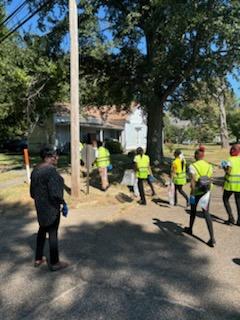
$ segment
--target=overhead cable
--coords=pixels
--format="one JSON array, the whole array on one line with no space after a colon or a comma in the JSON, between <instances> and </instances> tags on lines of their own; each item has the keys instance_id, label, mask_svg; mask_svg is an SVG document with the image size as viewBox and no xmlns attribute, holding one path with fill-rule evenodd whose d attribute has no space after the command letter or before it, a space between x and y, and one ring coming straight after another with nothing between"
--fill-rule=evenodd
<instances>
[{"instance_id":1,"label":"overhead cable","mask_svg":"<svg viewBox=\"0 0 240 320\"><path fill-rule=\"evenodd\" d=\"M11 29L10 29L8 33L1 38L0 39L0 44L4 41L9 37L17 30L32 18L46 6L51 0L46 0L34 11L27 16L28 17L24 19L19 22L19 24L18 24Z\"/></svg>"},{"instance_id":2,"label":"overhead cable","mask_svg":"<svg viewBox=\"0 0 240 320\"><path fill-rule=\"evenodd\" d=\"M20 11L27 5L28 1L26 0L20 5L9 15L1 22L0 23L0 27L1 27L8 23L18 14L19 14Z\"/></svg>"}]
</instances>

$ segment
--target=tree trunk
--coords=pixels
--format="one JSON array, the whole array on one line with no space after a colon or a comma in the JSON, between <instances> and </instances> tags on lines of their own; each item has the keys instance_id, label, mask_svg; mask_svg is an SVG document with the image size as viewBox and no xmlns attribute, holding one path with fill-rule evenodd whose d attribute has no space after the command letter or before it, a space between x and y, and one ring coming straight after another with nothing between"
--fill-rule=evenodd
<instances>
[{"instance_id":1,"label":"tree trunk","mask_svg":"<svg viewBox=\"0 0 240 320\"><path fill-rule=\"evenodd\" d=\"M163 106L151 105L148 110L147 125L148 130L147 135L147 153L152 161L150 162L157 166L161 161L163 157Z\"/></svg>"},{"instance_id":2,"label":"tree trunk","mask_svg":"<svg viewBox=\"0 0 240 320\"><path fill-rule=\"evenodd\" d=\"M219 102L220 126L220 130L221 144L222 148L229 148L229 141L227 125L226 116L225 105L225 101L224 92L222 91L219 96Z\"/></svg>"}]
</instances>

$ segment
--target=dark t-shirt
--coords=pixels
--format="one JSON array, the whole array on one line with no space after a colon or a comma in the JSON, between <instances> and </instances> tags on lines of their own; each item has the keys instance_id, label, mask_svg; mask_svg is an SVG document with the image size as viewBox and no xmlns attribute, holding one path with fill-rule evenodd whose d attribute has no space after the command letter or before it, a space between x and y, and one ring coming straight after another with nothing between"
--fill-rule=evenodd
<instances>
[{"instance_id":1,"label":"dark t-shirt","mask_svg":"<svg viewBox=\"0 0 240 320\"><path fill-rule=\"evenodd\" d=\"M38 221L40 226L48 226L55 222L56 218L60 215L60 205L64 203L63 195L64 187L64 181L57 171L55 167L48 165L50 166L38 166L32 171L31 178L30 192L31 196L35 201L35 205L37 213Z\"/></svg>"}]
</instances>

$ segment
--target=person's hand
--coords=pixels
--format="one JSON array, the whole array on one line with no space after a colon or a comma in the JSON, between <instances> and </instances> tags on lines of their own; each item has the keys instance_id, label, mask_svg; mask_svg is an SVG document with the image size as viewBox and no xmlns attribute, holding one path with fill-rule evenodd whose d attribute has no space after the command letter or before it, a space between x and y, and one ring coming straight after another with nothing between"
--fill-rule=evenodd
<instances>
[{"instance_id":1,"label":"person's hand","mask_svg":"<svg viewBox=\"0 0 240 320\"><path fill-rule=\"evenodd\" d=\"M66 203L64 203L62 209L62 215L65 217L67 217L68 213L68 207Z\"/></svg>"},{"instance_id":2,"label":"person's hand","mask_svg":"<svg viewBox=\"0 0 240 320\"><path fill-rule=\"evenodd\" d=\"M222 169L226 169L228 166L228 162L226 160L222 160L220 165Z\"/></svg>"}]
</instances>

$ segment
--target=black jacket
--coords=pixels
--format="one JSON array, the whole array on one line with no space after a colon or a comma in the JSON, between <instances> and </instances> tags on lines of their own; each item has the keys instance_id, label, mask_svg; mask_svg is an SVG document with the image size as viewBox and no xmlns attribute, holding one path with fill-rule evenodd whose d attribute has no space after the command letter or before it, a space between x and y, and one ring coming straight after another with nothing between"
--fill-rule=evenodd
<instances>
[{"instance_id":1,"label":"black jacket","mask_svg":"<svg viewBox=\"0 0 240 320\"><path fill-rule=\"evenodd\" d=\"M65 203L63 198L64 188L64 181L57 171L55 167L48 165L50 166L38 166L32 171L31 178L30 192L31 196L35 201L35 205L37 213L38 221L40 226L48 226L52 224L60 214L60 205Z\"/></svg>"}]
</instances>

